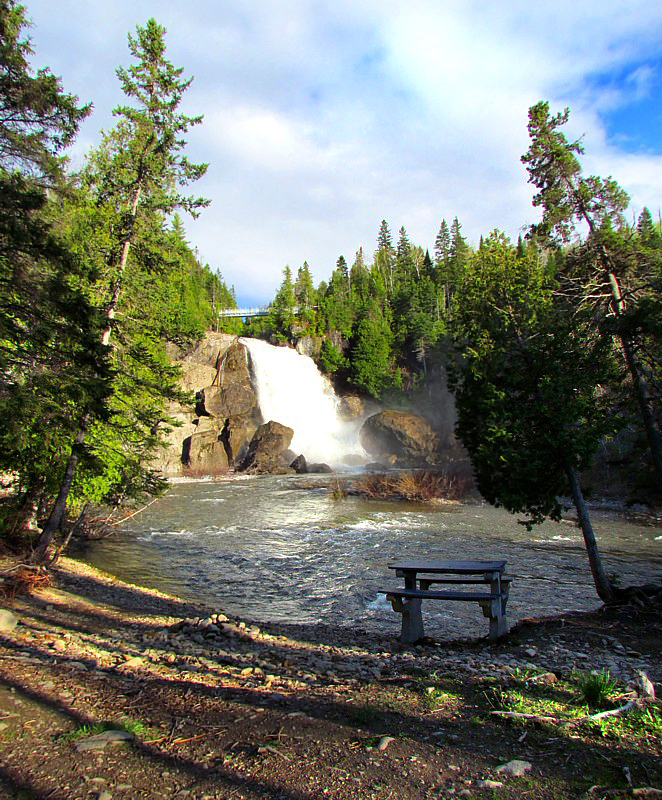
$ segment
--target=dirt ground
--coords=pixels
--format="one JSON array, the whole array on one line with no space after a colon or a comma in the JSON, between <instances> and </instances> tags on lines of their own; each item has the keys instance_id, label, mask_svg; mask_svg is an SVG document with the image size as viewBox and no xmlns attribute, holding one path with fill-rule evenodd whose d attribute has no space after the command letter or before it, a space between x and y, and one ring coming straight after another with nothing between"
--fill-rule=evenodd
<instances>
[{"instance_id":1,"label":"dirt ground","mask_svg":"<svg viewBox=\"0 0 662 800\"><path fill-rule=\"evenodd\" d=\"M321 626L255 626L150 590L122 583L65 558L52 573L53 587L0 602L18 618L16 628L0 635L0 797L114 800L122 798L242 798L260 800L484 798L550 798L662 797L662 709L649 693L635 714L585 722L559 719L578 679L596 668L610 669L618 684L616 706L643 695L636 685L643 671L658 690L662 679L662 613L639 607L524 622L497 644L480 641L431 642L412 648L360 632ZM513 761L526 762L518 777L516 767L499 768ZM514 703L515 693L539 706Z\"/></svg>"}]
</instances>

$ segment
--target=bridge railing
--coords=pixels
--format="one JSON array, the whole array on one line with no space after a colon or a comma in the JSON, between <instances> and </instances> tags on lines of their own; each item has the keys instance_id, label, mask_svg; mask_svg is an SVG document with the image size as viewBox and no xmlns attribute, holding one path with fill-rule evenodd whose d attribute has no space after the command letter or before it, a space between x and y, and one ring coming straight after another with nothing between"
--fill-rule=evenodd
<instances>
[{"instance_id":1,"label":"bridge railing","mask_svg":"<svg viewBox=\"0 0 662 800\"><path fill-rule=\"evenodd\" d=\"M272 307L268 304L267 306L248 308L223 309L218 311L218 315L222 317L240 317L245 318L259 316L264 316L268 314L272 311ZM292 314L296 315L299 310L297 305L290 310ZM313 306L313 308L317 308L317 306Z\"/></svg>"},{"instance_id":2,"label":"bridge railing","mask_svg":"<svg viewBox=\"0 0 662 800\"><path fill-rule=\"evenodd\" d=\"M243 317L266 316L271 310L271 306L262 306L264 307L241 308L227 309L223 309L218 312L219 316L224 317Z\"/></svg>"}]
</instances>

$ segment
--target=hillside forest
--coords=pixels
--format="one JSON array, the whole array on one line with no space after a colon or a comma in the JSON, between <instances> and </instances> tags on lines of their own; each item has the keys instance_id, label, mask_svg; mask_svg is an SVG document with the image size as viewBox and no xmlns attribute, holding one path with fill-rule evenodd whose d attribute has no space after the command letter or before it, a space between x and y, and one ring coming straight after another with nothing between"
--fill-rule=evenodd
<instances>
[{"instance_id":1,"label":"hillside forest","mask_svg":"<svg viewBox=\"0 0 662 800\"><path fill-rule=\"evenodd\" d=\"M315 360L340 388L400 407L447 374L458 412L457 434L471 457L478 488L487 500L537 520L559 516L561 495L583 502L581 475L606 447L632 477L628 495L654 503L662 493L661 381L662 377L662 238L660 222L645 208L633 218L627 195L613 179L583 174L583 144L565 137L568 110L554 113L544 101L529 109L530 147L522 157L540 220L515 242L496 229L469 243L457 218L441 221L435 243L413 244L403 226L395 234L384 220L376 231L374 249L339 256L329 279L316 285L309 264L286 268L268 314L245 321L222 316L237 303L220 273L201 261L186 237L182 216L203 214L209 200L189 192L208 167L186 158L186 134L204 119L183 114L179 105L192 81L167 59L165 31L153 18L128 36L130 65L116 70L126 101L114 110L115 124L75 171L65 157L91 107L69 93L48 69L33 71L26 9L14 0L0 0L0 466L3 478L2 539L8 547L30 546L33 560L43 562L57 532L72 529L90 505L131 503L161 492L166 481L148 465L172 423L168 410L174 401L187 402L169 353L192 346L208 329L262 338L283 346L309 336Z\"/></svg>"}]
</instances>

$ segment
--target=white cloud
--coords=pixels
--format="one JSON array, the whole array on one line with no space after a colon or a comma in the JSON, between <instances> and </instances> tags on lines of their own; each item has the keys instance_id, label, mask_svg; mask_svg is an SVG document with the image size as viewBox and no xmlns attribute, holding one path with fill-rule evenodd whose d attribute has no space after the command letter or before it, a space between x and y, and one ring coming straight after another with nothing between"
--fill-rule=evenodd
<instances>
[{"instance_id":1,"label":"white cloud","mask_svg":"<svg viewBox=\"0 0 662 800\"><path fill-rule=\"evenodd\" d=\"M613 175L633 195L633 206L660 207L662 156L626 154L607 138L601 113L645 97L654 78L649 64L662 52L662 6L631 0L625 12L621 0L562 0L534 3L523 0L337 0L330 5L319 0L230 0L222 5L212 0L196 0L184 7L172 0L77 1L26 0L37 27L33 33L38 62L50 64L68 89L95 101L95 117L84 126L78 151L96 141L99 128L113 123L109 111L120 99L114 67L128 61L125 35L152 15L167 28L168 57L196 78L185 99L186 113L205 113L205 124L191 133L191 158L211 162L200 188L214 203L189 229L190 239L241 295L268 301L287 262L295 268L307 259L317 280L327 277L341 252L351 262L359 245L371 255L382 217L396 230L404 224L413 242L432 248L441 218L459 217L472 241L497 226L514 235L536 216L520 155L527 149L527 107L541 99L549 99L553 108L572 107L568 136L585 136L588 171Z\"/></svg>"}]
</instances>

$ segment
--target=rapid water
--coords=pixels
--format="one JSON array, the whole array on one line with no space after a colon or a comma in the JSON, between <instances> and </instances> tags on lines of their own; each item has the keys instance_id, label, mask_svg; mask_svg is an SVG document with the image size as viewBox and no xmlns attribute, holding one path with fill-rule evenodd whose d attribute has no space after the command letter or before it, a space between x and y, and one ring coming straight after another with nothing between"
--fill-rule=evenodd
<instances>
[{"instance_id":1,"label":"rapid water","mask_svg":"<svg viewBox=\"0 0 662 800\"><path fill-rule=\"evenodd\" d=\"M325 488L316 488L312 478L274 476L213 482L198 481L172 485L170 492L128 523L119 535L93 544L85 559L90 563L128 581L157 588L257 622L323 623L380 632L389 637L398 635L400 619L377 590L400 585L387 566L390 561L405 558L458 559L508 559L507 572L514 577L508 609L511 624L519 618L598 607L580 531L570 522L545 524L528 533L511 514L483 505L444 507L367 501L354 496L335 501ZM617 573L621 585L658 581L662 578L662 528L631 524L616 514L594 513L594 523L608 572ZM476 603L428 603L424 611L427 634L441 638L485 635L488 625Z\"/></svg>"},{"instance_id":2,"label":"rapid water","mask_svg":"<svg viewBox=\"0 0 662 800\"><path fill-rule=\"evenodd\" d=\"M290 448L298 454L302 453L309 462L324 462L334 467L341 466L348 455L358 455L369 460L359 441L358 432L362 420L345 421L339 415L339 401L328 379L321 374L312 359L286 347L277 347L256 339L240 339L250 352L253 375L259 407L265 421L273 420L294 429L294 435Z\"/></svg>"}]
</instances>

